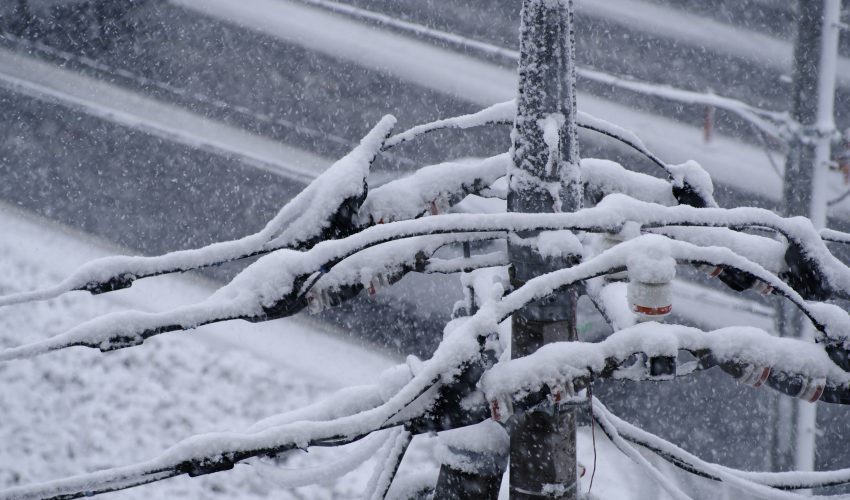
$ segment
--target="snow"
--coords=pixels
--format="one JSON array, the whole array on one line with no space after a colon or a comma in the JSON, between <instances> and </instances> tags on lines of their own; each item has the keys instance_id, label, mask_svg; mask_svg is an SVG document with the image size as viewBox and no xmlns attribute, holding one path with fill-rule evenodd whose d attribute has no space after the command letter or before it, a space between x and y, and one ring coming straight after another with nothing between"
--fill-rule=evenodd
<instances>
[{"instance_id":1,"label":"snow","mask_svg":"<svg viewBox=\"0 0 850 500\"><path fill-rule=\"evenodd\" d=\"M237 324L206 327L198 335L169 339L168 343L109 355L84 352L57 353L53 359L9 364L0 369L4 415L0 428L0 488L70 475L153 456L178 439L197 433L245 427L264 417L304 406L345 385L373 382L391 360L360 347L331 329L295 318L247 328ZM105 312L134 307L152 311L162 310L209 294L211 283L187 276L152 279L133 289L98 297L78 296L4 309L0 341L5 345L60 329ZM118 249L38 218L29 217L4 206L0 210L0 226L4 233L17 236L0 242L2 290L50 280L89 259L115 253ZM266 498L269 494L282 498L302 498L330 499L355 495L367 480L368 466L346 480L289 493L281 490L250 466L240 467L231 472L203 478L173 480L112 495L116 498ZM301 454L287 456L284 467L313 467L327 456L320 453L315 460ZM359 401L368 401L362 390L354 393Z\"/></svg>"},{"instance_id":2,"label":"snow","mask_svg":"<svg viewBox=\"0 0 850 500\"><path fill-rule=\"evenodd\" d=\"M164 469L187 463L195 464L199 457L220 457L222 453L253 453L259 449L294 449L337 436L357 436L410 416L411 411L425 411L435 394L429 389L434 381L456 372L462 364L479 357L477 336L497 330L497 325L515 309L559 287L627 265L632 273L650 272L645 280L672 279L671 257L738 267L772 284L807 310L829 332L846 332L847 313L827 304L807 304L760 266L723 248L698 246L657 235L637 236L633 229L631 238L576 266L536 278L504 298L486 290L481 295L489 298L469 321L455 321L447 327L446 337L433 358L420 364L404 365L387 373L377 389L363 389L363 395L380 394L374 405L359 406L353 399L341 405L345 410L321 415L322 405L297 413L322 416L311 422L288 417L268 421L246 432L211 433L184 440L153 460L124 468L8 492L13 496L41 495L48 488L53 492L132 485L138 476L144 481L162 478ZM295 276L315 268L320 263L335 260L393 236L473 229L500 230L547 226L553 228L579 227L623 233L629 220L645 224L679 224L688 219L700 223L740 226L745 219L748 224L781 227L790 234L816 233L798 220L785 220L758 209L695 209L681 206L667 207L630 200L621 195L609 197L598 206L573 214L507 214L487 218L477 215L448 215L374 226L349 239L322 242L308 252L280 251L264 257L211 298L216 312L241 302L232 300L241 296L245 303L270 305L269 298L290 291ZM681 349L695 351L709 348L717 359L751 364L825 380L831 387L850 384L850 376L831 364L823 350L814 344L788 339L776 339L757 329L737 327L706 333L689 327L646 323L623 328L599 344L572 343L551 345L526 358L501 362L484 377L482 388L490 398L519 394L602 370L608 358L625 359L639 351L651 356L673 356ZM554 232L543 240L554 249L577 247L578 241L574 236L564 239L565 233ZM111 328L144 320L151 313L137 313L104 320ZM319 476L353 466L357 460L334 461L329 467L312 471ZM439 234L412 240L414 246L425 241L437 246L458 237ZM348 391L346 397L362 400L361 392ZM387 251L396 256L398 251L377 247L373 251ZM166 315L186 312L186 307L174 310ZM490 278L491 288L500 281ZM363 269L354 263L351 269Z\"/></svg>"},{"instance_id":3,"label":"snow","mask_svg":"<svg viewBox=\"0 0 850 500\"><path fill-rule=\"evenodd\" d=\"M221 453L254 453L253 450L288 449L303 447L312 442L344 435L356 436L387 424L388 420L398 419L398 412L415 399L442 374L448 374L465 359L475 357L478 343L462 336L457 336L441 345L435 358L423 364L418 375L387 402L374 409L351 416L345 416L325 421L295 422L263 428L248 433L223 432L200 435L184 440L156 458L133 466L102 471L92 475L77 477L37 486L8 490L3 494L16 498L44 495L46 491L55 492L120 487L161 478L163 470L189 463L195 464L199 457L221 457Z\"/></svg>"},{"instance_id":4,"label":"snow","mask_svg":"<svg viewBox=\"0 0 850 500\"><path fill-rule=\"evenodd\" d=\"M701 246L720 246L728 248L736 253L760 264L767 269L776 274L788 268L784 258L786 245L772 238L730 230L726 228L706 227L667 227L652 231L666 235L678 240L685 241Z\"/></svg>"},{"instance_id":5,"label":"snow","mask_svg":"<svg viewBox=\"0 0 850 500\"><path fill-rule=\"evenodd\" d=\"M374 28L316 8L293 2L272 0L250 0L237 2L230 0L171 0L174 4L272 35L289 42L309 47L331 56L390 73L402 73L408 79L426 87L445 91L457 95L468 95L472 88L481 93L475 102L487 105L513 98L513 85L505 85L516 77L509 72L468 57L458 57L451 51L435 48L423 43ZM441 56L439 65L433 65L435 53Z\"/></svg>"},{"instance_id":6,"label":"snow","mask_svg":"<svg viewBox=\"0 0 850 500\"><path fill-rule=\"evenodd\" d=\"M370 191L359 214L361 224L384 222L412 219L427 213L434 215L445 212L471 192L489 186L505 175L511 163L510 155L502 154L481 161L461 162L450 162L424 167L409 175L385 184Z\"/></svg>"},{"instance_id":7,"label":"snow","mask_svg":"<svg viewBox=\"0 0 850 500\"><path fill-rule=\"evenodd\" d=\"M700 164L693 160L691 160L679 165L668 165L668 169L673 177L673 184L678 187L682 187L686 183L696 191L702 200L713 200L714 187L711 177Z\"/></svg>"},{"instance_id":8,"label":"snow","mask_svg":"<svg viewBox=\"0 0 850 500\"><path fill-rule=\"evenodd\" d=\"M644 470L646 475L650 477L664 489L673 499L680 500L690 500L690 497L679 488L670 478L663 474L657 469L636 449L620 437L616 428L610 424L605 413L600 414L601 405L595 405L595 419L606 432L614 445L623 453L630 458Z\"/></svg>"},{"instance_id":9,"label":"snow","mask_svg":"<svg viewBox=\"0 0 850 500\"><path fill-rule=\"evenodd\" d=\"M383 466L376 468L369 482L364 497L367 500L383 500L390 489L394 480L396 471L404 455L411 438L410 433L402 429L397 429L392 431L390 437L379 452L377 458L378 463Z\"/></svg>"},{"instance_id":10,"label":"snow","mask_svg":"<svg viewBox=\"0 0 850 500\"><path fill-rule=\"evenodd\" d=\"M273 462L267 463L262 458L250 462L251 466L257 468L258 472L283 489L290 489L313 485L332 483L339 478L355 470L363 464L373 458L378 450L394 437L387 431L374 433L355 444L341 448L339 455L333 459L315 466L295 469L286 469Z\"/></svg>"},{"instance_id":11,"label":"snow","mask_svg":"<svg viewBox=\"0 0 850 500\"><path fill-rule=\"evenodd\" d=\"M450 129L465 129L492 124L511 124L516 114L516 102L512 100L494 104L475 113L453 117L415 126L386 140L386 148L390 148L403 143L411 141L417 137L437 130Z\"/></svg>"},{"instance_id":12,"label":"snow","mask_svg":"<svg viewBox=\"0 0 850 500\"><path fill-rule=\"evenodd\" d=\"M631 309L628 305L627 296L627 284L622 282L605 283L605 279L600 277L587 281L588 293L598 308L600 308L613 330L616 331L634 325L636 321L636 317Z\"/></svg>"},{"instance_id":13,"label":"snow","mask_svg":"<svg viewBox=\"0 0 850 500\"><path fill-rule=\"evenodd\" d=\"M832 159L832 141L837 132L834 119L835 113L836 85L841 15L841 0L826 0L823 9L823 34L821 35L818 72L816 116L814 118L815 123L802 122L804 126L813 125L817 133L812 184L811 201L807 213L817 228L824 228L827 224L828 199L831 198L828 173L828 166ZM810 461L814 460L813 455Z\"/></svg>"},{"instance_id":14,"label":"snow","mask_svg":"<svg viewBox=\"0 0 850 500\"><path fill-rule=\"evenodd\" d=\"M635 281L650 284L654 284L669 283L675 276L676 262L669 254L667 250L664 246L651 243L646 246L635 248L631 254L627 257L626 262L629 277L630 281Z\"/></svg>"},{"instance_id":15,"label":"snow","mask_svg":"<svg viewBox=\"0 0 850 500\"><path fill-rule=\"evenodd\" d=\"M478 424L458 429L441 432L439 436L439 446L437 450L437 456L441 463L448 465L456 470L472 473L479 471L489 475L504 469L506 464L509 447L509 436L503 427L492 420L486 420Z\"/></svg>"},{"instance_id":16,"label":"snow","mask_svg":"<svg viewBox=\"0 0 850 500\"><path fill-rule=\"evenodd\" d=\"M481 385L489 401L507 397L518 397L540 390L546 385L553 387L601 373L610 359L625 362L635 353L645 353L648 357L663 356L677 356L680 349L693 352L708 349L719 362L731 362L772 367L774 372L783 372L787 374L801 374L811 380L824 379L829 386L841 388L850 384L850 376L831 362L823 349L813 343L796 339L776 338L761 330L749 327L733 327L707 332L692 327L646 322L616 332L599 343L563 342L547 344L529 356L501 362L483 376ZM629 372L623 375L641 380L649 379L648 373L638 374Z\"/></svg>"},{"instance_id":17,"label":"snow","mask_svg":"<svg viewBox=\"0 0 850 500\"><path fill-rule=\"evenodd\" d=\"M583 158L581 162L582 174L582 180L585 185L585 193L591 196L596 196L600 198L613 193L621 193L645 201L671 206L678 204L672 193L671 184L663 179L632 171L617 163L609 160L590 158Z\"/></svg>"},{"instance_id":18,"label":"snow","mask_svg":"<svg viewBox=\"0 0 850 500\"><path fill-rule=\"evenodd\" d=\"M414 375L407 364L400 364L385 370L379 377L378 382L379 392L383 401L387 401L410 381Z\"/></svg>"},{"instance_id":19,"label":"snow","mask_svg":"<svg viewBox=\"0 0 850 500\"><path fill-rule=\"evenodd\" d=\"M739 115L765 132L775 137L781 137L784 132L783 127L791 126L791 120L788 113L774 112L755 108L740 101L708 93L701 93L674 88L670 86L644 82L623 77L619 77L586 68L579 68L577 74L592 81L603 83L637 92L644 95L656 96L679 102L693 104L701 104L731 111Z\"/></svg>"},{"instance_id":20,"label":"snow","mask_svg":"<svg viewBox=\"0 0 850 500\"><path fill-rule=\"evenodd\" d=\"M391 134L396 122L395 116L387 115L363 138L358 146L344 157L336 162L320 176L321 180L313 182L292 200L290 212L283 217L291 219L284 229L279 221L276 228L271 223L264 231L280 233L270 237L270 244L293 246L309 242L321 234L322 230L333 229L329 227L336 212L347 200L363 201L367 194L367 179L372 164L384 145L385 141Z\"/></svg>"},{"instance_id":21,"label":"snow","mask_svg":"<svg viewBox=\"0 0 850 500\"><path fill-rule=\"evenodd\" d=\"M777 499L813 498L810 494L784 491L764 486L769 485L798 487L803 484L822 484L828 481L846 478L850 470L846 469L823 472L802 472L798 471L774 473L754 473L735 470L706 462L674 445L648 433L626 422L614 415L598 400L594 399L593 403L594 413L598 420L614 438L615 444L624 451L631 447L622 436L633 442L643 444L693 467L701 472L722 480L727 489L735 489L738 494L745 492L756 498ZM837 498L834 496L817 496L814 498ZM653 468L647 460L644 465L649 469ZM719 484L714 483L715 495ZM637 450L627 452L633 455ZM661 481L669 481L665 477Z\"/></svg>"},{"instance_id":22,"label":"snow","mask_svg":"<svg viewBox=\"0 0 850 500\"><path fill-rule=\"evenodd\" d=\"M538 254L544 257L557 258L567 258L571 256L580 256L582 253L582 245L578 238L570 231L562 230L564 231L543 231L536 236L536 249Z\"/></svg>"}]
</instances>

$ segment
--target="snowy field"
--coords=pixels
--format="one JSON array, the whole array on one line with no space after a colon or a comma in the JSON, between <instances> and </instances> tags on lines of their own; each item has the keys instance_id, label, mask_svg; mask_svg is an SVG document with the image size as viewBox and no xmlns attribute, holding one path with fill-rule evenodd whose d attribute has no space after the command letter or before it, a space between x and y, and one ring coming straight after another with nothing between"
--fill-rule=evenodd
<instances>
[{"instance_id":1,"label":"snowy field","mask_svg":"<svg viewBox=\"0 0 850 500\"><path fill-rule=\"evenodd\" d=\"M306 320L295 319L258 326L237 322L202 328L187 334L166 336L133 349L107 354L79 348L0 366L0 487L31 483L149 459L184 437L204 432L243 429L263 418L309 404L345 385L368 383L393 362L349 342ZM129 290L99 297L73 293L56 300L5 309L0 316L0 344L7 346L57 333L95 316L123 309L157 310L199 298L211 292L212 284L187 277L143 281ZM4 293L56 281L84 261L118 251L45 222L14 214L5 206L0 211L0 228L5 236L0 242L0 289ZM258 473L253 466L238 466L235 470L198 479L180 478L103 497L119 499L168 498L313 498L317 499L356 498L372 471L369 462L341 481L293 491L282 491L268 474ZM294 454L286 463L287 467L307 466L316 452Z\"/></svg>"}]
</instances>

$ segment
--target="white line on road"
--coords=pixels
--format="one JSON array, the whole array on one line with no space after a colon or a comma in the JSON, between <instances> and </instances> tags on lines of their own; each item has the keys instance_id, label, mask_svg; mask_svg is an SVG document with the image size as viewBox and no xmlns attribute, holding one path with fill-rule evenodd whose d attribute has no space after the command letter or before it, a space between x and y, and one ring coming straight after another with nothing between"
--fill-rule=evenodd
<instances>
[{"instance_id":1,"label":"white line on road","mask_svg":"<svg viewBox=\"0 0 850 500\"><path fill-rule=\"evenodd\" d=\"M0 49L0 86L37 99L52 101L109 121L195 148L219 154L231 155L253 166L303 181L310 181L330 165L330 161L314 154L204 117L181 108L133 92L105 82L6 50Z\"/></svg>"}]
</instances>

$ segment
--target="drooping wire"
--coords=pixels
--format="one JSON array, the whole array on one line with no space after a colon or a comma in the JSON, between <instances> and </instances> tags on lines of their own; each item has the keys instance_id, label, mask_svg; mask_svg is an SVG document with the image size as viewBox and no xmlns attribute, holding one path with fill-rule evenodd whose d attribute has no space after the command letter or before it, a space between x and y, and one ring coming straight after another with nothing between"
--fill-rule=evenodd
<instances>
[{"instance_id":1,"label":"drooping wire","mask_svg":"<svg viewBox=\"0 0 850 500\"><path fill-rule=\"evenodd\" d=\"M591 426L591 433L593 453L593 462L592 471L589 483L587 494L590 495L592 489L595 476L597 469L597 449L595 431L595 420L592 400L593 402L592 382L587 385L587 398L591 403L589 407Z\"/></svg>"}]
</instances>

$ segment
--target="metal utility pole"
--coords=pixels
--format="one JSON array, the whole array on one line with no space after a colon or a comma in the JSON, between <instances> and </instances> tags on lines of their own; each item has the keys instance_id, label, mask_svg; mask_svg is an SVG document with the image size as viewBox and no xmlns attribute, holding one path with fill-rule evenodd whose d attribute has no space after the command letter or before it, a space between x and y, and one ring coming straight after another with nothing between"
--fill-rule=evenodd
<instances>
[{"instance_id":1,"label":"metal utility pole","mask_svg":"<svg viewBox=\"0 0 850 500\"><path fill-rule=\"evenodd\" d=\"M826 227L826 177L831 155L831 141L835 131L834 116L834 103L840 15L840 0L800 0L798 4L798 26L794 57L794 82L792 115L799 127L791 144L785 167L783 198L786 216L807 216L818 227ZM792 466L797 470L815 470L815 452L816 408L814 404L780 400L776 445L779 453L774 460L774 467L785 468ZM783 304L778 313L778 325L781 336L814 339L813 327L796 311ZM791 443L792 428L795 441Z\"/></svg>"},{"instance_id":2,"label":"metal utility pole","mask_svg":"<svg viewBox=\"0 0 850 500\"><path fill-rule=\"evenodd\" d=\"M582 199L575 118L576 110L573 17L572 0L523 0L521 18L518 108L513 134L513 162L508 197L508 212L571 212L581 207ZM573 500L577 495L575 421L575 410L560 410L553 413L531 412L515 417L510 433L510 500L536 500L542 497ZM514 314L512 320L512 358L530 355L544 344L556 341L576 340L576 314L577 290L569 289L545 301L532 303ZM544 258L536 252L535 232L518 232L510 237L509 250L513 271L512 282L516 288L537 275L572 264L571 259Z\"/></svg>"}]
</instances>

